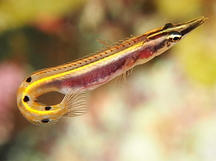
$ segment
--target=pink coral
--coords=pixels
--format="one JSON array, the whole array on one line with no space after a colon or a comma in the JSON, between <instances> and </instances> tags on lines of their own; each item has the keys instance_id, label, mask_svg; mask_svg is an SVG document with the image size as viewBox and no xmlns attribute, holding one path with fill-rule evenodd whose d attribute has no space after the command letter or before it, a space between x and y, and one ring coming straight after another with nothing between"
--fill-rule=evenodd
<instances>
[{"instance_id":1,"label":"pink coral","mask_svg":"<svg viewBox=\"0 0 216 161\"><path fill-rule=\"evenodd\" d=\"M0 144L3 143L8 140L13 129L14 119L14 111L18 109L17 108L15 101L16 101L16 92L21 82L24 77L24 71L15 63L10 61L0 62Z\"/></svg>"}]
</instances>

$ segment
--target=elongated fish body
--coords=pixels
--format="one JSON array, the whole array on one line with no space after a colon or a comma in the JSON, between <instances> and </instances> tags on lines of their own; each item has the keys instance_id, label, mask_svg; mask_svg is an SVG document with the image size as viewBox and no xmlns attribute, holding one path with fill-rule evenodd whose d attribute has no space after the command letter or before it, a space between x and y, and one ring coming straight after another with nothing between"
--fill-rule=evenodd
<instances>
[{"instance_id":1,"label":"elongated fish body","mask_svg":"<svg viewBox=\"0 0 216 161\"><path fill-rule=\"evenodd\" d=\"M17 97L17 102L20 112L31 122L37 124L45 125L53 123L63 116L77 116L86 112L85 95L85 91L94 89L108 82L116 77L124 74L135 66L147 62L170 48L190 32L205 22L207 18L201 17L185 23L175 25L170 23L168 23L162 27L147 32L140 36L134 37L123 42L103 52L68 63L55 67L45 69L35 72L23 81L18 90ZM39 96L52 91L56 91L65 94L65 96L61 103L55 105L49 106L41 104L35 101Z\"/></svg>"}]
</instances>

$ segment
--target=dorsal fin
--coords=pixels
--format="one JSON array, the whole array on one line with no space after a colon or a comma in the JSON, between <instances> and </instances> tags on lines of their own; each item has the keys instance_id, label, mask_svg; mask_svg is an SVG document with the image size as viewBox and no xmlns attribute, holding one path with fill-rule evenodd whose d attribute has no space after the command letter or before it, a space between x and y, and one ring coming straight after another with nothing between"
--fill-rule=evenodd
<instances>
[{"instance_id":1,"label":"dorsal fin","mask_svg":"<svg viewBox=\"0 0 216 161\"><path fill-rule=\"evenodd\" d=\"M103 44L105 48L112 48L114 46L112 42L108 40L101 39L97 38L99 39L96 39L96 41L102 44L102 46ZM102 49L104 49L103 47Z\"/></svg>"}]
</instances>

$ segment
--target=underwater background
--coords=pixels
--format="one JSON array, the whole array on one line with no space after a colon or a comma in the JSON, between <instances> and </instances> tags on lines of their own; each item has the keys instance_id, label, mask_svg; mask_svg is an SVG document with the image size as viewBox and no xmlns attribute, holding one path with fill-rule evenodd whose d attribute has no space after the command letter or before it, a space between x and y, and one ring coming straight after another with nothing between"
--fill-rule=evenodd
<instances>
[{"instance_id":1,"label":"underwater background","mask_svg":"<svg viewBox=\"0 0 216 161\"><path fill-rule=\"evenodd\" d=\"M216 0L162 0L47 0L1 0L0 5L0 161L142 161L216 161L216 27ZM20 84L28 75L37 70L62 64L100 50L105 46L96 40L112 43L133 36L138 36L149 30L163 26L166 22L179 23L185 22L200 16L210 17L208 21L187 36L171 49L147 63L134 68L132 73L127 78L127 83L131 89L124 88L114 80L88 93L88 113L78 117L65 117L52 126L37 126L30 123L21 115L16 104L16 93Z\"/></svg>"}]
</instances>

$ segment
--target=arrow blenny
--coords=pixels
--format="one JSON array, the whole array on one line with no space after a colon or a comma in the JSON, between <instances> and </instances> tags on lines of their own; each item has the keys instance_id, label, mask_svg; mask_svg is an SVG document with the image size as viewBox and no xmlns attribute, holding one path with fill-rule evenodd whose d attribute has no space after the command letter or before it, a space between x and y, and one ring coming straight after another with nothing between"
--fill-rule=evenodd
<instances>
[{"instance_id":1,"label":"arrow blenny","mask_svg":"<svg viewBox=\"0 0 216 161\"><path fill-rule=\"evenodd\" d=\"M131 38L111 48L97 54L74 61L55 67L48 68L35 72L25 79L18 89L17 98L17 102L19 109L24 116L32 123L40 125L45 125L54 123L59 120L63 116L77 116L85 113L87 109L85 99L85 91L92 90L108 82L116 77L123 75L128 71L137 65L143 64L166 51L179 41L186 35L205 22L208 19L204 17L200 17L185 23L177 24L168 23L159 28L148 31L142 35ZM56 91L65 95L61 102L55 105L47 105L36 101L39 96L52 91Z\"/></svg>"}]
</instances>

